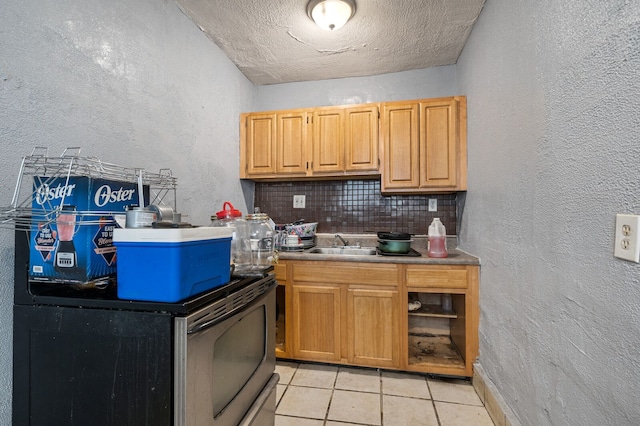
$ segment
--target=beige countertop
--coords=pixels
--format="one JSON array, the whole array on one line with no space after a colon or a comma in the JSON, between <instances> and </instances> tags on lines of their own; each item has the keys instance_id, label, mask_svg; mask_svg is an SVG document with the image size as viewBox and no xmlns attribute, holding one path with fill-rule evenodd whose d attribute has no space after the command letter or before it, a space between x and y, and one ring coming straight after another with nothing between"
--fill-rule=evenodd
<instances>
[{"instance_id":1,"label":"beige countertop","mask_svg":"<svg viewBox=\"0 0 640 426\"><path fill-rule=\"evenodd\" d=\"M421 256L414 256L400 255L396 256L384 255L338 255L310 253L311 249L300 251L279 251L279 258L283 260L308 260L383 263L449 265L480 265L478 258L456 248L456 236L447 238L448 258L430 258L427 254L427 236L414 236L411 247L418 252ZM377 235L367 234L339 234L348 241L350 246L359 243L361 247L377 247ZM335 238L333 234L317 234L317 242L316 247L332 247Z\"/></svg>"}]
</instances>

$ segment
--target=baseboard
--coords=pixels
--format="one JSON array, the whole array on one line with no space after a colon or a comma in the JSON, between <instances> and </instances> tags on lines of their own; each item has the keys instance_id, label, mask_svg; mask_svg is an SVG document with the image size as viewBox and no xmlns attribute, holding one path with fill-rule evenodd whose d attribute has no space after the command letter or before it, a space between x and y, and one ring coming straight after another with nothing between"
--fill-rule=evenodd
<instances>
[{"instance_id":1,"label":"baseboard","mask_svg":"<svg viewBox=\"0 0 640 426\"><path fill-rule=\"evenodd\" d=\"M475 362L473 367L474 371L472 382L473 386L480 398L496 426L522 426L519 422L500 394L496 386L487 376L479 362Z\"/></svg>"}]
</instances>

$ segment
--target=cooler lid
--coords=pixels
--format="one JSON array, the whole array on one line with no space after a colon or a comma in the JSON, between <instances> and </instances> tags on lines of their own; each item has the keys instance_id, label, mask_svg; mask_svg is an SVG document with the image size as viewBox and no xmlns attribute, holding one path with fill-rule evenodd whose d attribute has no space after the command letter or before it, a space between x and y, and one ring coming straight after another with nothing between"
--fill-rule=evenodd
<instances>
[{"instance_id":1,"label":"cooler lid","mask_svg":"<svg viewBox=\"0 0 640 426\"><path fill-rule=\"evenodd\" d=\"M164 228L160 229L154 228L118 228L113 230L113 243L124 242L182 242L206 240L226 238L231 238L233 234L233 229L228 227L195 227L191 228Z\"/></svg>"}]
</instances>

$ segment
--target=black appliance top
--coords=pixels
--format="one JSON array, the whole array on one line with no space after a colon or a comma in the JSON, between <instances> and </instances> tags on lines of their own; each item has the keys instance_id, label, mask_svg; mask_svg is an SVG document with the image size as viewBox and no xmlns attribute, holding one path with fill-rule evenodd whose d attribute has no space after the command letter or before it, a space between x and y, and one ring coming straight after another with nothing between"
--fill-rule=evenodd
<instances>
[{"instance_id":1,"label":"black appliance top","mask_svg":"<svg viewBox=\"0 0 640 426\"><path fill-rule=\"evenodd\" d=\"M211 302L229 295L258 280L268 280L275 279L272 272L273 267L243 271L233 275L229 282L221 286L177 302L172 303L124 300L117 297L116 287L111 285L104 289L92 288L79 288L71 285L44 283L28 280L29 257L28 246L24 237L16 235L15 256L14 301L15 305L46 305L143 311L168 312L179 314L187 314Z\"/></svg>"},{"instance_id":2,"label":"black appliance top","mask_svg":"<svg viewBox=\"0 0 640 426\"><path fill-rule=\"evenodd\" d=\"M30 282L30 302L16 304L46 305L91 308L99 308L142 311L171 312L177 314L187 314L216 300L226 297L250 284L263 279L273 279L273 274L266 274L262 277L240 277L234 276L231 281L221 286L174 303L126 300L120 299L117 296L116 288L112 286L102 290L98 289L77 289L71 286L50 284L44 285L38 283Z\"/></svg>"}]
</instances>

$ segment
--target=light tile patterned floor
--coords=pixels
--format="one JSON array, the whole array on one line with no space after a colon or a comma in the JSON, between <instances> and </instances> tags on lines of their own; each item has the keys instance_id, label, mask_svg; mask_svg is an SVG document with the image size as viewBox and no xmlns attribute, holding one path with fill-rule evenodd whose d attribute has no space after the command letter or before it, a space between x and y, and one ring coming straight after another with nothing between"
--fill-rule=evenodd
<instances>
[{"instance_id":1,"label":"light tile patterned floor","mask_svg":"<svg viewBox=\"0 0 640 426\"><path fill-rule=\"evenodd\" d=\"M423 375L328 365L277 361L276 372L281 376L277 391L276 426L341 426L356 425L379 426L493 426L491 419L477 394L469 381L431 377Z\"/></svg>"}]
</instances>

